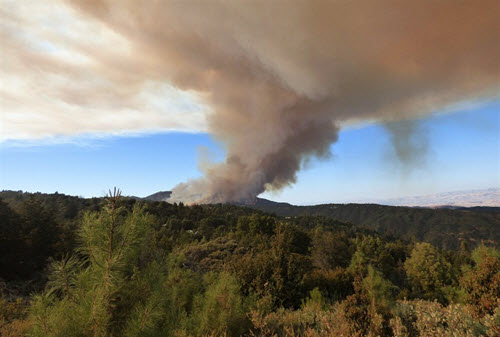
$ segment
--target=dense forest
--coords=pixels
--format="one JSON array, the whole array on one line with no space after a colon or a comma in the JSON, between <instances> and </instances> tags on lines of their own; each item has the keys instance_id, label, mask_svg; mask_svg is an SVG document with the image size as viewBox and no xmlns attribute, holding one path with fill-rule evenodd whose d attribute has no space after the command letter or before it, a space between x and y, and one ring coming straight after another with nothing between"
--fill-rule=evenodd
<instances>
[{"instance_id":1,"label":"dense forest","mask_svg":"<svg viewBox=\"0 0 500 337\"><path fill-rule=\"evenodd\" d=\"M283 216L301 216L308 215L329 217L361 227L377 231L382 234L409 239L413 237L421 241L429 242L438 247L449 249L458 249L464 240L472 246L483 241L500 249L500 207L477 207L448 209L444 208L436 208L389 206L374 204L325 204L310 206L297 206L286 203L278 203L263 199L259 199L250 207Z\"/></svg>"},{"instance_id":2,"label":"dense forest","mask_svg":"<svg viewBox=\"0 0 500 337\"><path fill-rule=\"evenodd\" d=\"M57 194L34 194L8 191L0 192L0 336L330 336L500 336L500 254L496 242L460 240L452 249L420 241L417 235L401 235L380 230L379 225L371 227L343 222L331 216L313 215L294 215L280 216L237 205L185 205L123 197L115 189L107 197L87 199Z\"/></svg>"},{"instance_id":3,"label":"dense forest","mask_svg":"<svg viewBox=\"0 0 500 337\"><path fill-rule=\"evenodd\" d=\"M456 250L464 240L470 245L474 246L482 242L500 249L500 207L441 207L437 208L392 206L373 204L322 204L311 206L298 206L287 203L270 201L266 199L257 198L252 202L248 202L240 205L284 217L309 216L322 216L349 223L360 228L374 230L383 235L406 239L414 238L420 241L428 242L437 247ZM168 199L171 195L171 191L162 191L143 198L143 200L160 201Z\"/></svg>"}]
</instances>

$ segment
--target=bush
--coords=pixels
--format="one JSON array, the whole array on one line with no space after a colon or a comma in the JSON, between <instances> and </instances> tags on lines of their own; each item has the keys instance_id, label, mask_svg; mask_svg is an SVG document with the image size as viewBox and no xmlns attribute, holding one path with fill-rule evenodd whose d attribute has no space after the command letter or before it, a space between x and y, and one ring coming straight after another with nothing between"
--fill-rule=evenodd
<instances>
[{"instance_id":1,"label":"bush","mask_svg":"<svg viewBox=\"0 0 500 337\"><path fill-rule=\"evenodd\" d=\"M247 305L240 293L240 287L236 279L231 275L222 271L208 287L205 293L205 296L200 306L200 310L197 314L199 323L198 335L213 333L217 335L238 336L247 330L249 326L249 322L246 315L247 311Z\"/></svg>"},{"instance_id":2,"label":"bush","mask_svg":"<svg viewBox=\"0 0 500 337\"><path fill-rule=\"evenodd\" d=\"M391 326L395 337L404 336L419 336L423 337L444 336L462 337L477 336L496 336L491 326L492 317L488 317L481 321L475 319L472 311L466 306L459 304L453 304L445 307L437 302L433 302L420 300L414 301L406 301L398 302L393 311L394 317L391 321Z\"/></svg>"},{"instance_id":3,"label":"bush","mask_svg":"<svg viewBox=\"0 0 500 337\"><path fill-rule=\"evenodd\" d=\"M471 304L476 314L481 317L487 314L492 314L498 306L497 300L500 298L500 261L497 250L489 249L483 246L480 246L474 250L472 255L476 264L473 268L469 268L464 274L460 281L461 285L466 293L467 303Z\"/></svg>"}]
</instances>

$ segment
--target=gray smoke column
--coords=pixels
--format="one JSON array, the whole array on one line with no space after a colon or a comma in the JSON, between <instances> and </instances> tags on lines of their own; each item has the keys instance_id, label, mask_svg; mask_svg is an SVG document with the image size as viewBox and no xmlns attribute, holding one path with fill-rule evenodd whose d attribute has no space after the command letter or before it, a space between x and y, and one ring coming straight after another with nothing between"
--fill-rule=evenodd
<instances>
[{"instance_id":1,"label":"gray smoke column","mask_svg":"<svg viewBox=\"0 0 500 337\"><path fill-rule=\"evenodd\" d=\"M388 132L394 151L395 155L399 162L403 165L404 171L408 171L425 163L426 156L428 148L426 133L422 131L418 120L403 120L384 124L385 128Z\"/></svg>"},{"instance_id":2,"label":"gray smoke column","mask_svg":"<svg viewBox=\"0 0 500 337\"><path fill-rule=\"evenodd\" d=\"M94 17L130 40L132 58L122 66L138 82L151 79L171 82L181 89L197 91L213 107L209 119L209 131L227 147L227 157L224 162L206 167L203 178L174 187L172 198L181 201L206 203L251 200L265 190L279 189L294 182L303 161L311 156L328 157L331 143L336 141L340 125L362 121L396 121L416 118L460 101L488 99L498 95L500 48L499 0L443 0L403 1L399 0L357 1L338 0L326 1L98 1L74 1L75 8Z\"/></svg>"}]
</instances>

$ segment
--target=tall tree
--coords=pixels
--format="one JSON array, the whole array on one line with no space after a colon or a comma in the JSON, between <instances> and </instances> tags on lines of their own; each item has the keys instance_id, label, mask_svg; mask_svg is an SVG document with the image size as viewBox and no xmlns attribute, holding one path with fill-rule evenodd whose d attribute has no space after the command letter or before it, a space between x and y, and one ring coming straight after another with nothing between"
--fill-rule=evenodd
<instances>
[{"instance_id":1,"label":"tall tree","mask_svg":"<svg viewBox=\"0 0 500 337\"><path fill-rule=\"evenodd\" d=\"M417 243L412 251L410 256L405 262L404 266L415 295L422 296L423 298L432 299L436 298L441 301L445 301L443 290L445 286L450 284L451 280L451 266L437 249L428 243Z\"/></svg>"}]
</instances>

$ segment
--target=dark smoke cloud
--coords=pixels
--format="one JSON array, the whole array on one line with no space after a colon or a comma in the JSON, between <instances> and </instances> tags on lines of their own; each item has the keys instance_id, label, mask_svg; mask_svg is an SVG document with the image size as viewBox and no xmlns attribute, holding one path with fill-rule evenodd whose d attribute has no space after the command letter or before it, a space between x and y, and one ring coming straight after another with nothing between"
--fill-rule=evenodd
<instances>
[{"instance_id":1,"label":"dark smoke cloud","mask_svg":"<svg viewBox=\"0 0 500 337\"><path fill-rule=\"evenodd\" d=\"M279 189L294 182L303 161L310 156L325 157L329 155L330 144L336 141L339 126L356 121L395 121L415 118L460 101L489 98L498 95L500 50L498 13L500 4L497 0L349 1L128 1L82 0L73 2L75 8L99 20L131 41L131 61L118 63L109 72L116 80L131 81L131 87L139 81L149 79L170 81L180 88L199 91L214 109L209 118L209 131L228 148L225 162L205 167L204 178L179 185L173 191L173 199L194 202L219 202L249 200L266 190ZM399 155L406 156L404 148Z\"/></svg>"}]
</instances>

